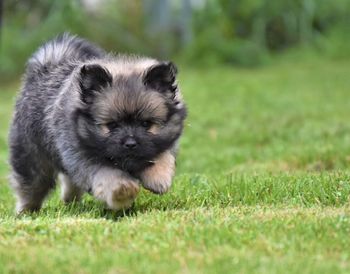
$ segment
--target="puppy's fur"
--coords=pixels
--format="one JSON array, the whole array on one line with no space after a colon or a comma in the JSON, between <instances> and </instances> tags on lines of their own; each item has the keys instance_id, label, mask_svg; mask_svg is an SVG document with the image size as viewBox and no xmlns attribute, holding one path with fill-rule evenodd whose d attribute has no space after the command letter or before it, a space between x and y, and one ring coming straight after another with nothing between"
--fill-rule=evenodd
<instances>
[{"instance_id":1,"label":"puppy's fur","mask_svg":"<svg viewBox=\"0 0 350 274\"><path fill-rule=\"evenodd\" d=\"M65 34L45 44L32 56L28 62L23 86L17 100L15 113L11 127L9 139L10 147L10 161L12 168L12 185L17 196L17 212L32 211L40 208L45 197L54 186L56 177L60 174L62 189L62 198L66 203L79 199L84 192L90 192L97 198L105 202L110 209L118 209L130 207L139 190L139 183L152 192L161 194L168 191L174 173L177 142L182 132L186 111L176 80L177 68L170 62L161 62L154 59L134 56L108 55L101 49L81 38Z\"/></svg>"}]
</instances>

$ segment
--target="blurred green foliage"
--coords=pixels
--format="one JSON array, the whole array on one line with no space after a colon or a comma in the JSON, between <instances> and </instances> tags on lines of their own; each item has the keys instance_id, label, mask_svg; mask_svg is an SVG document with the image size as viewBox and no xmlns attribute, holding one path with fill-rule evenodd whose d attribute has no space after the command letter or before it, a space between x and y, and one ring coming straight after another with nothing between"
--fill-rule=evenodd
<instances>
[{"instance_id":1,"label":"blurred green foliage","mask_svg":"<svg viewBox=\"0 0 350 274\"><path fill-rule=\"evenodd\" d=\"M330 49L335 55L342 56L347 53L350 48L348 39L344 33L348 33L350 22L350 1L346 0L191 0L172 1L168 0L133 0L129 1L107 0L62 0L58 1L40 0L14 0L5 1L1 39L0 74L2 79L9 79L23 71L25 61L40 44L60 33L66 31L78 34L94 41L109 50L120 52L130 52L180 60L189 64L207 65L221 63L248 66L254 66L265 62L272 54L297 45L306 45L318 50Z\"/></svg>"},{"instance_id":2,"label":"blurred green foliage","mask_svg":"<svg viewBox=\"0 0 350 274\"><path fill-rule=\"evenodd\" d=\"M200 60L204 55L215 61L250 66L264 62L268 55L300 44L309 45L317 49L329 47L327 37L331 37L331 43L341 40L345 30L349 28L350 20L350 1L346 0L274 0L208 0L204 8L195 13L194 26L195 38L188 51L193 60Z\"/></svg>"}]
</instances>

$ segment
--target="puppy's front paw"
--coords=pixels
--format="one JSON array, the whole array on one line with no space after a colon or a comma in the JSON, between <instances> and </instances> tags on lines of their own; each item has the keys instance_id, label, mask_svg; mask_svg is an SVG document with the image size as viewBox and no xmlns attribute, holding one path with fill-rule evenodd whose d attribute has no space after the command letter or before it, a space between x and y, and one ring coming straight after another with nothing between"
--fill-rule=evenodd
<instances>
[{"instance_id":1,"label":"puppy's front paw","mask_svg":"<svg viewBox=\"0 0 350 274\"><path fill-rule=\"evenodd\" d=\"M110 195L108 195L107 200L107 205L110 209L117 210L122 209L126 209L131 207L140 189L138 183L135 182L131 180L126 179L122 179L117 183L111 191Z\"/></svg>"},{"instance_id":2,"label":"puppy's front paw","mask_svg":"<svg viewBox=\"0 0 350 274\"><path fill-rule=\"evenodd\" d=\"M93 194L96 198L105 202L108 208L115 210L125 209L130 208L137 195L139 191L139 185L136 179L129 176L120 170L116 170L105 168L98 171L93 180Z\"/></svg>"},{"instance_id":3,"label":"puppy's front paw","mask_svg":"<svg viewBox=\"0 0 350 274\"><path fill-rule=\"evenodd\" d=\"M175 170L175 159L173 155L168 151L166 151L158 157L155 161L154 165L146 169L142 172L140 176L142 183L143 187L149 190L154 193L159 194L164 194L169 190L171 186L172 180Z\"/></svg>"}]
</instances>

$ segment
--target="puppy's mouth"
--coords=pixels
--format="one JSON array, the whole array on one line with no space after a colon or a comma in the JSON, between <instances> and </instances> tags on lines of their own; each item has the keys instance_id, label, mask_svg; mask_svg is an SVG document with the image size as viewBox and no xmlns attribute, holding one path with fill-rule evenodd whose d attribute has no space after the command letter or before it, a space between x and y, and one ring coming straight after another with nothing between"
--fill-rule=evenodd
<instances>
[{"instance_id":1,"label":"puppy's mouth","mask_svg":"<svg viewBox=\"0 0 350 274\"><path fill-rule=\"evenodd\" d=\"M145 169L150 166L154 164L154 161L152 160L139 157L131 156L127 156L122 158L117 158L111 157L107 158L110 164L111 164L115 167L136 176Z\"/></svg>"}]
</instances>

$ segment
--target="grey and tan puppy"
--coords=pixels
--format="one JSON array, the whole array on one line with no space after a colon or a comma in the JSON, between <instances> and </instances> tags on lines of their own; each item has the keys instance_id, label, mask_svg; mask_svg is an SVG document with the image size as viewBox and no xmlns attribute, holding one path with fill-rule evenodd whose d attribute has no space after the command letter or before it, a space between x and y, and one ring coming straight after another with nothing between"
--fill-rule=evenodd
<instances>
[{"instance_id":1,"label":"grey and tan puppy","mask_svg":"<svg viewBox=\"0 0 350 274\"><path fill-rule=\"evenodd\" d=\"M10 152L10 161L12 168L12 185L17 197L17 212L39 210L47 194L55 185L55 178L59 175L62 186L62 199L66 202L78 200L85 191L105 202L109 208L117 210L130 207L139 192L140 184L145 188L155 193L161 194L168 191L175 171L175 156L178 140L182 132L186 111L176 80L177 68L170 62L162 62L154 59L134 56L108 55L101 49L81 38L64 34L45 44L29 59L22 89L17 99L16 108L9 136Z\"/></svg>"}]
</instances>

